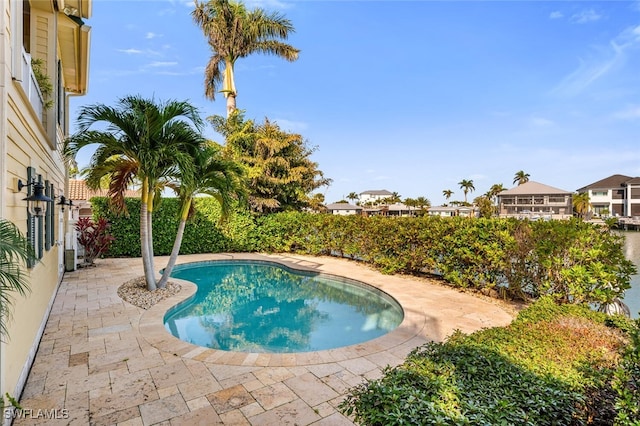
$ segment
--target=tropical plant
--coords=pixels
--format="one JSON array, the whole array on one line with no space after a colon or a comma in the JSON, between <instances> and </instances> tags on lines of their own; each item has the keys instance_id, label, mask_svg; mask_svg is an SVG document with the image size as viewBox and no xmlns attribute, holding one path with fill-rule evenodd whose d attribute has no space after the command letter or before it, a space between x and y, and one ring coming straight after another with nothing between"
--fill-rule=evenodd
<instances>
[{"instance_id":1,"label":"tropical plant","mask_svg":"<svg viewBox=\"0 0 640 426\"><path fill-rule=\"evenodd\" d=\"M458 183L463 191L465 199L465 203L467 203L467 194L475 190L474 183L473 185L473 180L469 180L463 179L462 181Z\"/></svg>"},{"instance_id":2,"label":"tropical plant","mask_svg":"<svg viewBox=\"0 0 640 426\"><path fill-rule=\"evenodd\" d=\"M522 170L516 172L514 177L513 184L518 183L516 184L521 185L529 181L530 175Z\"/></svg>"},{"instance_id":3,"label":"tropical plant","mask_svg":"<svg viewBox=\"0 0 640 426\"><path fill-rule=\"evenodd\" d=\"M354 192L350 192L346 197L346 199L351 200L352 202L359 199L359 195L358 194Z\"/></svg>"},{"instance_id":4,"label":"tropical plant","mask_svg":"<svg viewBox=\"0 0 640 426\"><path fill-rule=\"evenodd\" d=\"M257 124L250 120L245 121L241 113L236 110L228 120L218 115L209 118L217 132L226 138L225 152L229 157L243 165L247 179L249 204L252 210L260 213L291 209L298 210L309 206L309 194L320 187L327 185L331 182L318 168L318 164L309 159L315 148L309 148L301 135L283 131L277 124L265 119L265 123Z\"/></svg>"},{"instance_id":5,"label":"tropical plant","mask_svg":"<svg viewBox=\"0 0 640 426\"><path fill-rule=\"evenodd\" d=\"M84 261L85 265L94 265L94 260L108 250L114 240L113 236L109 234L110 223L104 218L99 218L96 223L90 218L80 218L76 223L75 228L78 233L78 243L84 248Z\"/></svg>"},{"instance_id":6,"label":"tropical plant","mask_svg":"<svg viewBox=\"0 0 640 426\"><path fill-rule=\"evenodd\" d=\"M185 227L187 221L194 213L192 203L194 196L198 194L204 194L214 197L221 205L221 215L220 219L223 223L227 218L234 201L245 200L245 188L241 166L222 157L222 147L212 142L195 152L193 157L195 169L191 172L179 177L176 183L170 185L178 195L181 201L180 220L173 247L168 263L157 286L161 288L165 287L177 260L181 245Z\"/></svg>"},{"instance_id":7,"label":"tropical plant","mask_svg":"<svg viewBox=\"0 0 640 426\"><path fill-rule=\"evenodd\" d=\"M589 212L590 204L590 198L587 192L579 193L573 195L572 200L573 209L577 214L580 218L584 219Z\"/></svg>"},{"instance_id":8,"label":"tropical plant","mask_svg":"<svg viewBox=\"0 0 640 426\"><path fill-rule=\"evenodd\" d=\"M22 268L26 263L28 259L35 259L34 253L27 240L17 227L11 222L4 219L0 219L0 341L4 342L7 335L7 322L11 317L12 312L11 307L13 302L12 293L17 293L24 296L30 291L29 283L27 279L28 274L25 274Z\"/></svg>"},{"instance_id":9,"label":"tropical plant","mask_svg":"<svg viewBox=\"0 0 640 426\"><path fill-rule=\"evenodd\" d=\"M321 193L315 193L310 196L308 201L309 207L312 211L319 212L326 210L326 208L324 204L325 202L325 195Z\"/></svg>"},{"instance_id":10,"label":"tropical plant","mask_svg":"<svg viewBox=\"0 0 640 426\"><path fill-rule=\"evenodd\" d=\"M107 177L109 181L109 195L113 207L125 214L124 192L134 183L139 185L141 194L140 227L141 255L148 290L156 290L156 281L154 272L152 219L154 208L159 201L162 189L172 178L179 176L183 179L194 170L193 154L202 146L204 139L199 133L203 124L196 108L187 102L171 101L160 103L137 96L128 96L119 100L116 108L100 104L86 106L80 109L77 121L77 132L66 140L65 155L69 158L74 158L82 148L94 144L99 145L85 171L87 185L91 188L98 188L103 178ZM90 130L98 123L107 125L101 130Z\"/></svg>"},{"instance_id":11,"label":"tropical plant","mask_svg":"<svg viewBox=\"0 0 640 426\"><path fill-rule=\"evenodd\" d=\"M43 106L45 110L47 110L53 107L54 102L51 98L53 94L53 85L49 76L45 73L44 66L44 60L37 58L31 58L31 65L35 78L37 82L44 101Z\"/></svg>"},{"instance_id":12,"label":"tropical plant","mask_svg":"<svg viewBox=\"0 0 640 426\"><path fill-rule=\"evenodd\" d=\"M205 3L196 1L192 16L195 22L202 30L212 51L212 55L205 70L205 94L208 99L214 100L216 91L222 82L221 91L227 100L227 118L236 108L236 99L237 93L234 80L234 65L239 58L243 58L255 53L261 53L275 55L292 62L298 58L299 50L281 41L287 39L289 34L295 32L291 22L279 13L269 14L261 8L248 10L242 2L223 0L210 0Z\"/></svg>"},{"instance_id":13,"label":"tropical plant","mask_svg":"<svg viewBox=\"0 0 640 426\"><path fill-rule=\"evenodd\" d=\"M454 193L452 190L448 189L442 191L443 195L447 201L449 200Z\"/></svg>"},{"instance_id":14,"label":"tropical plant","mask_svg":"<svg viewBox=\"0 0 640 426\"><path fill-rule=\"evenodd\" d=\"M431 203L429 199L423 196L420 196L415 199L415 203L416 207L418 207L420 211L421 216L425 213L425 209L430 207Z\"/></svg>"}]
</instances>

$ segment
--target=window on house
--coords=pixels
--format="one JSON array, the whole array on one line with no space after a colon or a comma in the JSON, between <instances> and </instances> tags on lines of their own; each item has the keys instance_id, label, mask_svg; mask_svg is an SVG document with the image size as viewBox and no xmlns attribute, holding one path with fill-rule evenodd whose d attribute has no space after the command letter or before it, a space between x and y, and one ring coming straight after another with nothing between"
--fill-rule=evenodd
<instances>
[{"instance_id":1,"label":"window on house","mask_svg":"<svg viewBox=\"0 0 640 426\"><path fill-rule=\"evenodd\" d=\"M565 203L565 197L563 196L549 196L549 203Z\"/></svg>"},{"instance_id":2,"label":"window on house","mask_svg":"<svg viewBox=\"0 0 640 426\"><path fill-rule=\"evenodd\" d=\"M608 195L608 191L592 191L592 196L606 196Z\"/></svg>"}]
</instances>

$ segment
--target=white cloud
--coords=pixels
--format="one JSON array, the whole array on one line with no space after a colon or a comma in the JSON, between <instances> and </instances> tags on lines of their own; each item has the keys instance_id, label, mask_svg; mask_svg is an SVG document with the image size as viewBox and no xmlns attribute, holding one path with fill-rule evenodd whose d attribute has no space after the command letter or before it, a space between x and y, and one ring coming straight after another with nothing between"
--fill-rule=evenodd
<instances>
[{"instance_id":1,"label":"white cloud","mask_svg":"<svg viewBox=\"0 0 640 426\"><path fill-rule=\"evenodd\" d=\"M145 36L146 39L151 39L159 37L163 37L162 36L161 34L157 34L152 32L147 32Z\"/></svg>"},{"instance_id":2,"label":"white cloud","mask_svg":"<svg viewBox=\"0 0 640 426\"><path fill-rule=\"evenodd\" d=\"M167 62L160 61L156 61L148 64L147 66L152 67L165 67L178 65L178 62L171 62L165 61Z\"/></svg>"},{"instance_id":3,"label":"white cloud","mask_svg":"<svg viewBox=\"0 0 640 426\"><path fill-rule=\"evenodd\" d=\"M596 46L587 59L579 59L580 64L577 69L565 77L550 93L563 96L573 96L580 93L592 84L606 75L624 64L628 55L629 50L640 47L640 26L635 26L627 28L614 38L605 46Z\"/></svg>"},{"instance_id":4,"label":"white cloud","mask_svg":"<svg viewBox=\"0 0 640 426\"><path fill-rule=\"evenodd\" d=\"M631 106L626 109L616 112L612 114L612 118L619 120L636 120L640 119L640 106Z\"/></svg>"},{"instance_id":5,"label":"white cloud","mask_svg":"<svg viewBox=\"0 0 640 426\"><path fill-rule=\"evenodd\" d=\"M532 126L537 127L547 127L551 126L555 124L552 120L541 117L534 116L529 119L529 122Z\"/></svg>"},{"instance_id":6,"label":"white cloud","mask_svg":"<svg viewBox=\"0 0 640 426\"><path fill-rule=\"evenodd\" d=\"M127 54L142 54L143 52L143 51L136 49L131 48L129 49L117 49L118 52L126 53Z\"/></svg>"},{"instance_id":7,"label":"white cloud","mask_svg":"<svg viewBox=\"0 0 640 426\"><path fill-rule=\"evenodd\" d=\"M584 10L571 16L571 21L575 23L581 24L586 23L598 21L602 16L592 9L587 9L589 10Z\"/></svg>"},{"instance_id":8,"label":"white cloud","mask_svg":"<svg viewBox=\"0 0 640 426\"><path fill-rule=\"evenodd\" d=\"M550 13L549 18L552 19L559 19L563 17L564 17L563 13L559 11L554 11Z\"/></svg>"}]
</instances>

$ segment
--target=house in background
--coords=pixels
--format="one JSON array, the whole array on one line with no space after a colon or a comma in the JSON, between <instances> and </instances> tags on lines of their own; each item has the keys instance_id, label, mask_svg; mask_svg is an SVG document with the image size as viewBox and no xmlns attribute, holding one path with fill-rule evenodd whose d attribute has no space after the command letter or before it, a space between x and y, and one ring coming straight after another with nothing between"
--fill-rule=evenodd
<instances>
[{"instance_id":1,"label":"house in background","mask_svg":"<svg viewBox=\"0 0 640 426\"><path fill-rule=\"evenodd\" d=\"M71 208L71 219L77 219L83 217L92 217L92 207L90 201L92 197L104 197L108 196L108 190L104 189L94 190L88 188L84 180L70 179L68 185L68 194L67 198L71 200L73 204ZM124 193L126 198L140 198L140 192L136 190L128 190Z\"/></svg>"},{"instance_id":2,"label":"house in background","mask_svg":"<svg viewBox=\"0 0 640 426\"><path fill-rule=\"evenodd\" d=\"M355 215L362 214L363 208L359 206L357 206L347 203L333 203L326 206L328 214L341 215Z\"/></svg>"},{"instance_id":3,"label":"house in background","mask_svg":"<svg viewBox=\"0 0 640 426\"><path fill-rule=\"evenodd\" d=\"M386 190L369 190L363 192L359 194L359 204L364 205L368 203L375 204L379 204L385 199L390 197L394 194Z\"/></svg>"},{"instance_id":4,"label":"house in background","mask_svg":"<svg viewBox=\"0 0 640 426\"><path fill-rule=\"evenodd\" d=\"M556 188L533 181L529 181L510 189L503 191L497 194L500 217L527 217L534 218L541 217L559 219L570 217L573 215L572 196L572 192Z\"/></svg>"},{"instance_id":5,"label":"house in background","mask_svg":"<svg viewBox=\"0 0 640 426\"><path fill-rule=\"evenodd\" d=\"M428 214L431 216L452 217L456 216L467 217L479 217L479 209L475 207L459 206L433 206L428 208Z\"/></svg>"},{"instance_id":6,"label":"house in background","mask_svg":"<svg viewBox=\"0 0 640 426\"><path fill-rule=\"evenodd\" d=\"M38 347L59 284L64 273L64 248L63 243L67 225L66 214L58 203L66 192L67 172L61 151L62 144L69 131L68 95L84 95L87 91L90 29L83 21L91 16L91 0L11 0L0 2L0 122L0 217L14 223L27 238L35 250L35 256L23 266L32 291L26 295L13 294L12 319L8 321L8 333L0 344L0 394L20 395ZM42 203L47 209L29 212L29 204L24 198L35 194L36 190L51 200Z\"/></svg>"},{"instance_id":7,"label":"house in background","mask_svg":"<svg viewBox=\"0 0 640 426\"><path fill-rule=\"evenodd\" d=\"M615 174L586 186L577 190L578 193L588 193L590 201L590 211L594 214L599 216L604 215L609 215L621 217L627 217L640 216L640 177L633 177L617 174Z\"/></svg>"}]
</instances>

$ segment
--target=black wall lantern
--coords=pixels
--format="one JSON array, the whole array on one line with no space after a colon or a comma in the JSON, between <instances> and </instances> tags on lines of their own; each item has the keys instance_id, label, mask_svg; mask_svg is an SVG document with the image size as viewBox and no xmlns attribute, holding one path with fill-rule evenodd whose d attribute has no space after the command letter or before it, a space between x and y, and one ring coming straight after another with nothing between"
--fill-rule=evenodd
<instances>
[{"instance_id":1,"label":"black wall lantern","mask_svg":"<svg viewBox=\"0 0 640 426\"><path fill-rule=\"evenodd\" d=\"M68 199L63 195L59 197L60 199L60 201L56 204L61 206L62 212L64 212L65 206L73 207L73 203L72 200Z\"/></svg>"},{"instance_id":2,"label":"black wall lantern","mask_svg":"<svg viewBox=\"0 0 640 426\"><path fill-rule=\"evenodd\" d=\"M23 200L27 201L29 213L34 216L44 216L49 202L54 201L43 193L44 187L43 183L42 183L33 179L29 183L24 183L20 180L18 180L18 191L20 192L23 187L32 186L33 194L23 199Z\"/></svg>"}]
</instances>

